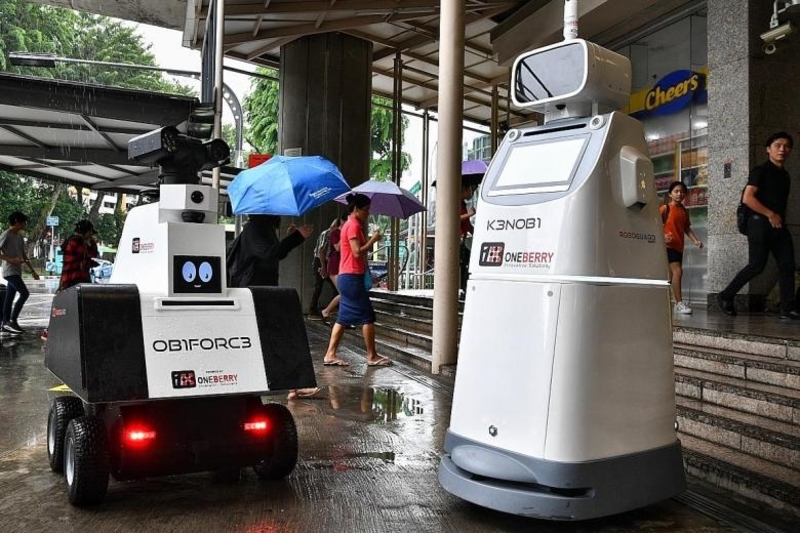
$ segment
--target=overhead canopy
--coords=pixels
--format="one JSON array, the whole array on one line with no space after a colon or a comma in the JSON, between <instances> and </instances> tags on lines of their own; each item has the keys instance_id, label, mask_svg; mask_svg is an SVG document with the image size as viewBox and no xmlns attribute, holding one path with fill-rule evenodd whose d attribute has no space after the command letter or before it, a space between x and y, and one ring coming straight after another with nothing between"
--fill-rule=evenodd
<instances>
[{"instance_id":1,"label":"overhead canopy","mask_svg":"<svg viewBox=\"0 0 800 533\"><path fill-rule=\"evenodd\" d=\"M225 0L224 49L225 56L269 67L279 68L281 47L295 39L314 34L340 32L371 41L374 46L372 68L374 93L389 97L393 95L394 58L399 51L404 66L402 76L403 102L419 109L436 109L438 105L439 67L441 42L439 36L441 0ZM560 40L563 24L564 0L465 0L464 87L464 118L487 125L491 122L492 96L496 87L498 119L513 124L530 120L530 111L510 107L508 100L509 68L514 58L522 52ZM654 24L662 26L686 16L687 12L706 7L704 0L585 0L578 3L581 36L599 44L613 48L641 37L643 30L652 31ZM128 0L117 2L100 2L96 0L30 0L40 3L55 5L181 30L185 46L197 49L203 47L211 0Z\"/></svg>"},{"instance_id":2,"label":"overhead canopy","mask_svg":"<svg viewBox=\"0 0 800 533\"><path fill-rule=\"evenodd\" d=\"M167 125L184 125L199 102L196 98L137 90L115 88L40 78L0 73L0 170L100 190L135 193L153 188L157 178L157 169L128 160L127 143L133 137ZM221 178L221 187L232 179L239 169L227 168ZM210 185L210 174L202 180Z\"/></svg>"},{"instance_id":3,"label":"overhead canopy","mask_svg":"<svg viewBox=\"0 0 800 533\"><path fill-rule=\"evenodd\" d=\"M372 72L372 90L376 94L392 99L394 86L394 62L397 52L401 53L403 86L402 97L405 102L419 109L437 108L438 94L440 0L353 0L331 1L242 0L225 4L224 47L226 56L277 68L281 46L299 37L330 32L341 32L373 43ZM494 61L489 33L503 20L523 5L530 3L544 4L547 0L466 0L464 59L464 118L482 124L490 124L493 86L498 86L498 106L503 120L506 112L519 119L530 115L529 111L507 109L507 83L510 70ZM196 48L203 44L211 2L207 0L187 0L187 15L184 30L184 45Z\"/></svg>"},{"instance_id":4,"label":"overhead canopy","mask_svg":"<svg viewBox=\"0 0 800 533\"><path fill-rule=\"evenodd\" d=\"M419 109L437 109L438 103L440 50L448 44L440 39L441 0L226 0L223 49L226 56L276 68L279 64L281 47L295 39L310 35L331 32L344 33L373 42L372 73L373 93L392 98L394 85L394 60L398 54L403 63L402 75L402 98L405 103ZM465 0L464 28L463 113L465 119L486 125L491 125L493 93L496 89L498 120L514 124L531 120L535 113L509 105L508 93L511 62L521 53L562 39L565 0ZM585 0L578 3L581 36L602 45L619 42L633 31L657 20L671 18L682 8L704 3L697 0ZM211 0L186 0L186 18L183 26L185 47L201 48L206 37Z\"/></svg>"}]
</instances>

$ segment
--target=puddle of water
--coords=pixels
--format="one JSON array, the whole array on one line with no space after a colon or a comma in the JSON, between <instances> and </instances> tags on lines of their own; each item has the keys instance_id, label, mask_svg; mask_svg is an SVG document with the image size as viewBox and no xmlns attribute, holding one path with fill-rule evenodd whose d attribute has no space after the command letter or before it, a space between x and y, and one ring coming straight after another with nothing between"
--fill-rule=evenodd
<instances>
[{"instance_id":1,"label":"puddle of water","mask_svg":"<svg viewBox=\"0 0 800 533\"><path fill-rule=\"evenodd\" d=\"M394 389L373 389L373 411L379 414L381 419L386 422L395 420L400 416L411 417L424 414L424 410L420 401L412 398L408 398L403 394Z\"/></svg>"},{"instance_id":2,"label":"puddle of water","mask_svg":"<svg viewBox=\"0 0 800 533\"><path fill-rule=\"evenodd\" d=\"M373 388L355 387L340 385L330 385L327 389L329 403L334 415L346 418L353 418L361 421L375 423L388 423L399 419L419 416L424 414L424 408L421 401L408 397L403 393L395 389L387 388Z\"/></svg>"}]
</instances>

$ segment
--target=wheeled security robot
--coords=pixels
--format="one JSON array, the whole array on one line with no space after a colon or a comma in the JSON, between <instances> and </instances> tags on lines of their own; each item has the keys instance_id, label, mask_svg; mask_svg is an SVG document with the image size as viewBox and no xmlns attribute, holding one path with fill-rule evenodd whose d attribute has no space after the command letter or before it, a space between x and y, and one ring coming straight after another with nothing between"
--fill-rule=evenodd
<instances>
[{"instance_id":1,"label":"wheeled security robot","mask_svg":"<svg viewBox=\"0 0 800 533\"><path fill-rule=\"evenodd\" d=\"M582 520L623 512L674 496L685 488L681 447L676 435L671 316L666 256L652 169L641 123L615 110L627 104L630 90L630 64L627 58L580 39L571 39L522 55L514 65L512 88L517 105L533 107L545 114L545 125L509 131L496 153L484 178L477 210L450 427L447 432L438 481L447 491L477 505L519 515L556 520Z\"/></svg>"},{"instance_id":2,"label":"wheeled security robot","mask_svg":"<svg viewBox=\"0 0 800 533\"><path fill-rule=\"evenodd\" d=\"M73 395L55 397L48 416L47 448L51 469L65 474L69 500L76 505L100 503L106 495L110 475L119 481L209 470L234 470L252 465L258 477L272 479L289 475L297 462L297 430L290 412L282 404L263 404L261 397L275 391L316 386L299 299L295 290L273 287L227 288L224 227L217 223L218 192L199 183L198 172L225 163L230 150L222 141L200 142L169 126L131 140L129 157L160 166L160 201L132 209L126 220L113 273L107 285L80 284L57 294L53 301L45 359L46 368L73 390Z\"/></svg>"}]
</instances>

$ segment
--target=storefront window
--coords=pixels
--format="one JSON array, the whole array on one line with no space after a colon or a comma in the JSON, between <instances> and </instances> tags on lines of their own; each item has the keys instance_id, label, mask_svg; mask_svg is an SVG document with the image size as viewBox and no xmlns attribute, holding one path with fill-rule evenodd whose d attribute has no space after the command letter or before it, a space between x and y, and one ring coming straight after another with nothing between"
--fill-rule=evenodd
<instances>
[{"instance_id":1,"label":"storefront window","mask_svg":"<svg viewBox=\"0 0 800 533\"><path fill-rule=\"evenodd\" d=\"M688 194L684 202L689 213L692 227L702 241L706 241L708 213L707 178L708 145L707 138L707 38L706 13L702 11L652 33L616 51L631 58L633 87L628 113L642 121L653 165L656 186L662 202L671 183L679 180L687 186ZM707 288L707 255L688 243L684 251L683 297L693 303L702 305L706 302Z\"/></svg>"}]
</instances>

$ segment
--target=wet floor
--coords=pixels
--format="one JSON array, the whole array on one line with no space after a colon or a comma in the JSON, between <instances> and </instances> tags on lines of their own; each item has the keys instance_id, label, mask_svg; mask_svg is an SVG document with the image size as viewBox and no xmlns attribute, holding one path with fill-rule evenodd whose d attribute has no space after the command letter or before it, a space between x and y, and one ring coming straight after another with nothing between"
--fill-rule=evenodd
<instances>
[{"instance_id":1,"label":"wet floor","mask_svg":"<svg viewBox=\"0 0 800 533\"><path fill-rule=\"evenodd\" d=\"M287 402L282 394L270 399L289 405L299 429L300 459L294 472L282 482L260 482L252 471L246 471L238 481L205 473L127 482L111 481L105 503L89 509L75 508L68 503L62 477L50 471L46 454L45 430L49 399L60 392L51 390L59 384L42 366L42 343L37 334L47 321L49 296L37 291L19 322L30 331L18 339L1 338L0 354L0 532L242 532L255 533L300 532L514 532L518 531L567 532L727 532L747 530L703 515L675 499L612 518L576 523L555 523L511 516L478 507L457 499L439 487L436 476L445 431L448 425L452 385L399 364L391 368L367 368L359 345L341 350L340 356L352 363L348 368L323 367L320 359L327 341L327 331L316 324L308 329L321 391L315 397Z\"/></svg>"}]
</instances>

